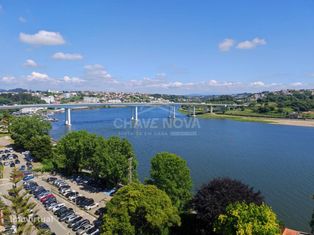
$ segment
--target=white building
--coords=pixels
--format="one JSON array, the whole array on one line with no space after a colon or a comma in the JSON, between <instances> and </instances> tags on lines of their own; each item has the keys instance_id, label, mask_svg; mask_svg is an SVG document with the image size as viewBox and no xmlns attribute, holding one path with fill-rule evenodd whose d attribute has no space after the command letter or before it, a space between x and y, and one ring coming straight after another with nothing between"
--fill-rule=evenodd
<instances>
[{"instance_id":1,"label":"white building","mask_svg":"<svg viewBox=\"0 0 314 235\"><path fill-rule=\"evenodd\" d=\"M41 97L41 100L43 100L47 103L50 104L55 102L55 100L54 96L49 96L47 97Z\"/></svg>"},{"instance_id":2,"label":"white building","mask_svg":"<svg viewBox=\"0 0 314 235\"><path fill-rule=\"evenodd\" d=\"M89 97L85 96L84 98L83 96L83 102L86 103L99 103L99 98L95 97Z\"/></svg>"},{"instance_id":3,"label":"white building","mask_svg":"<svg viewBox=\"0 0 314 235\"><path fill-rule=\"evenodd\" d=\"M38 112L39 110L43 110L47 108L43 108L39 107L41 108L32 107L30 108L22 108L20 111L21 114L32 114Z\"/></svg>"},{"instance_id":4,"label":"white building","mask_svg":"<svg viewBox=\"0 0 314 235\"><path fill-rule=\"evenodd\" d=\"M70 92L72 93L65 93L64 92L63 97L67 99L77 95L75 92Z\"/></svg>"},{"instance_id":5,"label":"white building","mask_svg":"<svg viewBox=\"0 0 314 235\"><path fill-rule=\"evenodd\" d=\"M108 100L108 103L119 103L123 102L119 99L112 99Z\"/></svg>"}]
</instances>

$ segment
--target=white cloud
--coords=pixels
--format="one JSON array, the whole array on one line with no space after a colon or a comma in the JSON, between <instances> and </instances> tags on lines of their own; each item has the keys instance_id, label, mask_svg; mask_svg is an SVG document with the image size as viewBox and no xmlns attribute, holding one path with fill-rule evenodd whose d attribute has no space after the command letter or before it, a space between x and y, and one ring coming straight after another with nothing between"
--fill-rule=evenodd
<instances>
[{"instance_id":1,"label":"white cloud","mask_svg":"<svg viewBox=\"0 0 314 235\"><path fill-rule=\"evenodd\" d=\"M234 40L230 38L228 38L224 39L221 43L220 42L218 46L220 50L221 51L226 52L230 50L232 48L235 43L235 41Z\"/></svg>"},{"instance_id":2,"label":"white cloud","mask_svg":"<svg viewBox=\"0 0 314 235\"><path fill-rule=\"evenodd\" d=\"M13 76L5 76L1 78L1 81L5 83L11 83L15 81L17 79Z\"/></svg>"},{"instance_id":3,"label":"white cloud","mask_svg":"<svg viewBox=\"0 0 314 235\"><path fill-rule=\"evenodd\" d=\"M122 84L127 88L140 89L150 88L159 89L172 89L193 90L204 91L214 89L212 88L223 89L233 87L237 87L241 84L237 82L232 82L222 81L212 80L196 82L190 82L172 81L168 81L165 76L161 78L157 76L150 78L146 77L142 79L138 80L134 80L128 81Z\"/></svg>"},{"instance_id":4,"label":"white cloud","mask_svg":"<svg viewBox=\"0 0 314 235\"><path fill-rule=\"evenodd\" d=\"M83 56L81 54L73 53L68 53L59 52L55 53L52 57L53 59L62 60L79 60L83 59Z\"/></svg>"},{"instance_id":5,"label":"white cloud","mask_svg":"<svg viewBox=\"0 0 314 235\"><path fill-rule=\"evenodd\" d=\"M37 67L38 65L35 61L31 59L27 59L24 64L24 66L29 67Z\"/></svg>"},{"instance_id":6,"label":"white cloud","mask_svg":"<svg viewBox=\"0 0 314 235\"><path fill-rule=\"evenodd\" d=\"M81 83L86 81L77 77L74 77L64 76L63 81L67 83Z\"/></svg>"},{"instance_id":7,"label":"white cloud","mask_svg":"<svg viewBox=\"0 0 314 235\"><path fill-rule=\"evenodd\" d=\"M239 43L238 42L237 48L240 49L252 49L256 47L257 46L262 45L266 45L266 41L265 39L257 38L252 39L254 40L249 40L243 41Z\"/></svg>"},{"instance_id":8,"label":"white cloud","mask_svg":"<svg viewBox=\"0 0 314 235\"><path fill-rule=\"evenodd\" d=\"M108 73L102 65L98 64L94 64L92 65L87 65L83 68L85 68L86 77L88 78L95 79L102 79L106 81L113 81L113 80L112 76Z\"/></svg>"},{"instance_id":9,"label":"white cloud","mask_svg":"<svg viewBox=\"0 0 314 235\"><path fill-rule=\"evenodd\" d=\"M22 16L21 16L17 19L22 23L26 23L27 22L26 18L25 18Z\"/></svg>"},{"instance_id":10,"label":"white cloud","mask_svg":"<svg viewBox=\"0 0 314 235\"><path fill-rule=\"evenodd\" d=\"M27 76L27 80L30 81L38 81L42 82L51 80L51 78L46 74L41 73L37 72L32 72L31 74Z\"/></svg>"},{"instance_id":11,"label":"white cloud","mask_svg":"<svg viewBox=\"0 0 314 235\"><path fill-rule=\"evenodd\" d=\"M20 41L28 44L37 45L60 45L65 44L65 41L62 36L59 32L51 32L43 30L41 30L34 34L30 34L20 33L19 37Z\"/></svg>"},{"instance_id":12,"label":"white cloud","mask_svg":"<svg viewBox=\"0 0 314 235\"><path fill-rule=\"evenodd\" d=\"M295 83L291 83L290 85L295 87L296 86L302 86L304 84L300 82L293 82Z\"/></svg>"},{"instance_id":13,"label":"white cloud","mask_svg":"<svg viewBox=\"0 0 314 235\"><path fill-rule=\"evenodd\" d=\"M265 85L265 83L261 81L254 81L256 82L252 82L250 85L254 87L264 87Z\"/></svg>"}]
</instances>

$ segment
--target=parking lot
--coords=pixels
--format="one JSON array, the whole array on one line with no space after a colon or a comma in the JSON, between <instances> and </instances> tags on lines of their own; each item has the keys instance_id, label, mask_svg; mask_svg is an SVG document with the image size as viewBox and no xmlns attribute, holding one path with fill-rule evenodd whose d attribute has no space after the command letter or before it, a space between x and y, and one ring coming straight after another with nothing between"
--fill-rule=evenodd
<instances>
[{"instance_id":1,"label":"parking lot","mask_svg":"<svg viewBox=\"0 0 314 235\"><path fill-rule=\"evenodd\" d=\"M40 229L47 229L53 234L61 235L72 234L79 234L94 235L99 234L99 228L101 224L100 215L107 201L111 198L103 192L97 192L93 190L86 190L86 185L78 178L74 180L69 179L59 176L51 176L47 174L39 175L32 172L32 159L28 152L18 153L8 148L4 150L0 149L0 161L4 166L3 177L0 181L0 194L7 194L7 190L11 188L10 177L11 172L15 167L24 173L23 183L24 187L32 196L30 201L37 203L35 208L37 216L41 218ZM7 232L11 232L12 228L6 228ZM69 200L72 195L73 200ZM35 229L32 234L36 234ZM53 184L55 180L57 183Z\"/></svg>"}]
</instances>

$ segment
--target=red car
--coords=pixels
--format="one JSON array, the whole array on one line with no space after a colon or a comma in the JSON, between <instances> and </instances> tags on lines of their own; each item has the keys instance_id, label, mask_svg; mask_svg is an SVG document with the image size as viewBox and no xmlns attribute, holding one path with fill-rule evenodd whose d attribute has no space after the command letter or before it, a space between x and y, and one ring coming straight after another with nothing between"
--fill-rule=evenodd
<instances>
[{"instance_id":1,"label":"red car","mask_svg":"<svg viewBox=\"0 0 314 235\"><path fill-rule=\"evenodd\" d=\"M53 194L49 194L44 197L39 200L42 202L42 203L46 201L46 200L50 198L54 198L55 196Z\"/></svg>"}]
</instances>

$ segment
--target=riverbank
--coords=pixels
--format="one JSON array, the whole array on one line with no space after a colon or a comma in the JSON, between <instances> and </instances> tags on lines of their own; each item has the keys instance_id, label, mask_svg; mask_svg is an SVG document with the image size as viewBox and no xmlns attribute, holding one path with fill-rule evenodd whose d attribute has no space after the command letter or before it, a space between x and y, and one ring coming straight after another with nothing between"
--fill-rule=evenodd
<instances>
[{"instance_id":1,"label":"riverbank","mask_svg":"<svg viewBox=\"0 0 314 235\"><path fill-rule=\"evenodd\" d=\"M294 119L274 118L257 117L241 116L232 115L220 114L215 114L205 113L207 114L203 114L197 115L197 117L207 119L225 119L237 121L248 122L258 122L271 124L282 125L298 126L309 127L314 127L314 120L304 120Z\"/></svg>"}]
</instances>

